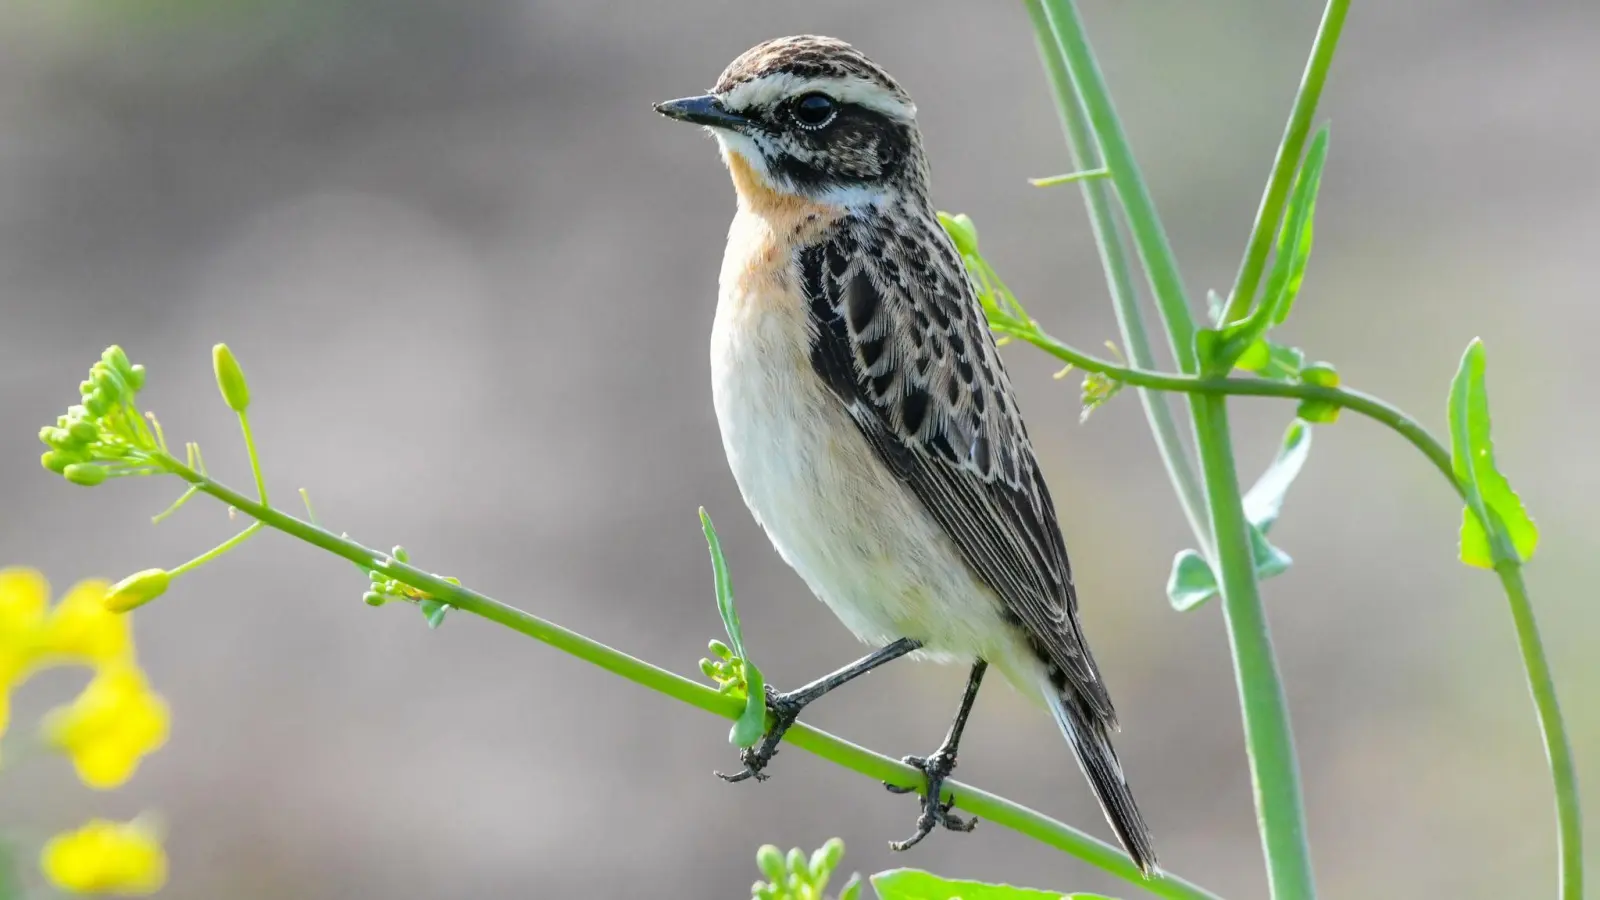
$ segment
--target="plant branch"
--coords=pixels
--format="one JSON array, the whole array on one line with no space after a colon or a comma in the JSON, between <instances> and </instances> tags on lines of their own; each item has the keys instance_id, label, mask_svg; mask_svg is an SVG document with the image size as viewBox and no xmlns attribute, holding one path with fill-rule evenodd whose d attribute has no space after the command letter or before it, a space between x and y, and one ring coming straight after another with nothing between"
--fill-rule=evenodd
<instances>
[{"instance_id":1,"label":"plant branch","mask_svg":"<svg viewBox=\"0 0 1600 900\"><path fill-rule=\"evenodd\" d=\"M1135 368L1154 369L1154 356L1131 276L1122 238L1118 232L1107 187L1102 178L1082 181L1082 193L1114 306L1123 343ZM1202 555L1211 557L1213 543L1209 523L1204 515L1205 495L1188 451L1182 441L1170 404L1164 396L1141 389L1138 393L1159 452ZM1035 34L1073 163L1081 169L1100 165L1099 150L1061 54L1053 52L1049 22L1041 0L1024 0Z\"/></svg>"},{"instance_id":2,"label":"plant branch","mask_svg":"<svg viewBox=\"0 0 1600 900\"><path fill-rule=\"evenodd\" d=\"M1583 900L1583 882L1582 817L1575 764L1553 679L1514 549L1506 561L1495 567L1509 601L1530 691L1534 702L1551 772L1557 804L1559 871L1559 896L1564 900Z\"/></svg>"},{"instance_id":3,"label":"plant branch","mask_svg":"<svg viewBox=\"0 0 1600 900\"><path fill-rule=\"evenodd\" d=\"M158 465L198 489L265 525L430 595L436 600L504 626L662 694L727 719L737 719L746 706L743 700L649 663L556 624L439 577L318 526L262 504L162 453L153 456ZM1146 880L1120 849L1015 802L957 781L946 781L946 795L956 806L1065 852L1168 900L1220 900L1218 895L1170 874ZM786 742L875 780L917 790L924 786L923 774L910 766L803 723L796 723L785 735Z\"/></svg>"},{"instance_id":4,"label":"plant branch","mask_svg":"<svg viewBox=\"0 0 1600 900\"><path fill-rule=\"evenodd\" d=\"M1330 0L1326 8L1255 220L1240 271L1219 326L1244 318L1249 311L1255 292L1265 268L1307 139L1350 4L1350 0Z\"/></svg>"},{"instance_id":5,"label":"plant branch","mask_svg":"<svg viewBox=\"0 0 1600 900\"><path fill-rule=\"evenodd\" d=\"M999 333L1025 341L1059 359L1087 372L1096 372L1132 386L1183 393L1273 397L1324 402L1361 414L1393 430L1422 452L1460 494L1461 488L1454 474L1449 450L1412 417L1379 398L1351 389L1250 378L1212 378L1164 373L1122 366L1083 352L1061 342L1038 330L1013 323L991 320L991 326Z\"/></svg>"}]
</instances>

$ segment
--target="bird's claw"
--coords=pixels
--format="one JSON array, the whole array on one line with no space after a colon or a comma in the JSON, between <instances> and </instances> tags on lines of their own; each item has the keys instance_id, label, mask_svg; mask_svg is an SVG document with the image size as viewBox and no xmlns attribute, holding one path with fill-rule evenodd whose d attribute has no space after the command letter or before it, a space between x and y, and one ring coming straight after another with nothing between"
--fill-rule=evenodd
<instances>
[{"instance_id":1,"label":"bird's claw","mask_svg":"<svg viewBox=\"0 0 1600 900\"><path fill-rule=\"evenodd\" d=\"M744 769L734 774L715 772L716 776L729 783L736 783L748 780L764 781L771 777L763 770L776 754L783 735L796 722L804 704L796 701L788 695L779 693L770 685L766 685L767 709L773 720L772 726L754 746L740 749L740 758Z\"/></svg>"},{"instance_id":2,"label":"bird's claw","mask_svg":"<svg viewBox=\"0 0 1600 900\"><path fill-rule=\"evenodd\" d=\"M952 814L953 801L945 802L940 799L944 783L956 766L956 756L941 749L930 757L907 756L902 761L921 771L925 777L926 791L921 799L921 808L913 836L903 841L891 841L889 847L895 851L904 851L918 844L937 827L959 832L971 832L977 824L977 818L963 818ZM914 793L916 789L886 783L886 788L894 793Z\"/></svg>"}]
</instances>

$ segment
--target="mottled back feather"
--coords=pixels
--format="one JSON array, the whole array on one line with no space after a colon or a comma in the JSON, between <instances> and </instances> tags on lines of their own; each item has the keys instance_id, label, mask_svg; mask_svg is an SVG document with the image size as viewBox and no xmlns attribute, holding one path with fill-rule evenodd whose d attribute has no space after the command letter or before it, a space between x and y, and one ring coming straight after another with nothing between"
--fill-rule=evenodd
<instances>
[{"instance_id":1,"label":"mottled back feather","mask_svg":"<svg viewBox=\"0 0 1600 900\"><path fill-rule=\"evenodd\" d=\"M953 246L919 191L904 196L898 209L859 211L837 222L824 239L798 250L801 276L814 328L812 365L846 407L865 439L922 503L958 547L969 567L1000 597L1008 618L1022 628L1063 689L1070 688L1106 723L1115 728L1115 716L1106 689L1081 634L1071 570L1053 506L1014 400L1012 388L970 281Z\"/></svg>"}]
</instances>

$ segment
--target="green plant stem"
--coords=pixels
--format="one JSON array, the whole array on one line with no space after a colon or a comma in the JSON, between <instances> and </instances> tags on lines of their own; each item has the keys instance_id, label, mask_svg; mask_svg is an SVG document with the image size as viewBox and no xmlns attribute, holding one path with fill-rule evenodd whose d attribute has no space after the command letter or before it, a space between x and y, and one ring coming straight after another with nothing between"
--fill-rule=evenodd
<instances>
[{"instance_id":1,"label":"green plant stem","mask_svg":"<svg viewBox=\"0 0 1600 900\"><path fill-rule=\"evenodd\" d=\"M1107 186L1098 178L1082 184L1082 192L1125 348L1135 368L1154 369L1154 356L1133 284L1121 236L1117 230ZM1213 541L1206 515L1204 493L1166 396L1141 389L1138 393L1160 455L1202 555L1211 557ZM1054 51L1049 21L1041 0L1024 0L1074 165L1088 167L1100 165L1100 153L1061 54Z\"/></svg>"},{"instance_id":2,"label":"green plant stem","mask_svg":"<svg viewBox=\"0 0 1600 900\"><path fill-rule=\"evenodd\" d=\"M1202 468L1205 476L1216 543L1220 591L1234 665L1260 829L1266 859L1271 896L1277 900L1310 900L1316 896L1292 730L1264 609L1260 596L1232 451L1225 396L1205 393L1195 409Z\"/></svg>"},{"instance_id":3,"label":"green plant stem","mask_svg":"<svg viewBox=\"0 0 1600 900\"><path fill-rule=\"evenodd\" d=\"M1127 214L1128 225L1166 329L1170 348L1179 370L1188 375L1197 371L1194 337L1195 326L1172 251L1126 137L1075 6L1072 0L1042 0L1043 22L1048 28L1100 151L1100 155ZM1071 122L1070 104L1060 104L1064 118Z\"/></svg>"},{"instance_id":4,"label":"green plant stem","mask_svg":"<svg viewBox=\"0 0 1600 900\"><path fill-rule=\"evenodd\" d=\"M1066 184L1076 183L1087 180L1101 179L1109 177L1109 170L1101 168L1079 171L1058 175L1039 178L1030 178L1029 183L1036 187L1051 187Z\"/></svg>"},{"instance_id":5,"label":"green plant stem","mask_svg":"<svg viewBox=\"0 0 1600 900\"><path fill-rule=\"evenodd\" d=\"M213 560L236 547L262 529L263 523L258 519L241 531L210 550L170 570L169 574L175 577Z\"/></svg>"},{"instance_id":6,"label":"green plant stem","mask_svg":"<svg viewBox=\"0 0 1600 900\"><path fill-rule=\"evenodd\" d=\"M1051 355L1084 371L1104 374L1113 379L1133 386L1182 393L1272 397L1321 401L1356 412L1392 429L1423 453L1449 480L1458 493L1462 491L1456 479L1449 450L1412 417L1381 399L1355 390L1251 378L1209 378L1156 372L1122 366L1080 351L1033 328L999 321L991 321L991 326L999 333L1026 341Z\"/></svg>"},{"instance_id":7,"label":"green plant stem","mask_svg":"<svg viewBox=\"0 0 1600 900\"><path fill-rule=\"evenodd\" d=\"M1554 785L1557 810L1559 869L1559 896L1564 900L1583 900L1583 870L1582 819L1575 764L1551 672L1519 565L1513 549L1508 559L1495 566L1509 601L1529 686L1534 702Z\"/></svg>"},{"instance_id":8,"label":"green plant stem","mask_svg":"<svg viewBox=\"0 0 1600 900\"><path fill-rule=\"evenodd\" d=\"M268 526L368 569L375 570L462 611L469 612L550 645L587 662L670 697L728 719L737 719L745 707L744 700L688 679L463 586L455 584L313 524L256 502L165 454L156 457L157 464L194 487ZM944 796L958 807L1068 853L1096 867L1145 888L1155 896L1177 900L1219 900L1218 895L1170 874L1145 881L1122 850L1015 802L959 782L948 781ZM784 741L875 780L918 789L925 783L921 771L801 722L787 732Z\"/></svg>"},{"instance_id":9,"label":"green plant stem","mask_svg":"<svg viewBox=\"0 0 1600 900\"><path fill-rule=\"evenodd\" d=\"M1257 213L1240 271L1220 324L1236 321L1247 315L1271 250L1305 145L1350 5L1349 0L1330 0L1325 9L1260 206Z\"/></svg>"},{"instance_id":10,"label":"green plant stem","mask_svg":"<svg viewBox=\"0 0 1600 900\"><path fill-rule=\"evenodd\" d=\"M1315 894L1302 798L1288 709L1256 580L1232 452L1225 398L1215 395L1191 395L1190 401L1216 552L1213 564L1220 570L1219 584L1241 700L1241 711L1270 886L1274 900L1311 900ZM1164 323L1175 360L1182 374L1196 374L1195 325L1172 250L1118 117L1072 0L1044 0L1045 18L1098 142L1125 212L1128 225Z\"/></svg>"},{"instance_id":11,"label":"green plant stem","mask_svg":"<svg viewBox=\"0 0 1600 900\"><path fill-rule=\"evenodd\" d=\"M243 437L246 445L249 461L254 478L260 503L264 506L268 504L264 475L260 464L256 445L246 411L238 411L238 417Z\"/></svg>"}]
</instances>

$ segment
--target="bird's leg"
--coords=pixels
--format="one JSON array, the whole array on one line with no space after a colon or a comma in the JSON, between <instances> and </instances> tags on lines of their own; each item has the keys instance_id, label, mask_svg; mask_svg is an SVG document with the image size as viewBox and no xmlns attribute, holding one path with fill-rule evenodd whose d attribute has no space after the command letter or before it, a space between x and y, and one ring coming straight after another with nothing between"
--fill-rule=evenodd
<instances>
[{"instance_id":1,"label":"bird's leg","mask_svg":"<svg viewBox=\"0 0 1600 900\"><path fill-rule=\"evenodd\" d=\"M986 671L987 663L980 658L972 667L959 709L943 742L933 754L926 758L913 756L904 757L904 762L922 771L926 780L926 788L914 835L905 841L891 842L889 847L896 851L904 851L917 844L937 826L960 832L970 832L977 824L976 818L964 819L950 813L954 801L942 802L941 795L945 780L956 768L959 743ZM916 789L885 785L893 793L911 793Z\"/></svg>"},{"instance_id":2,"label":"bird's leg","mask_svg":"<svg viewBox=\"0 0 1600 900\"><path fill-rule=\"evenodd\" d=\"M732 783L752 778L764 781L768 776L762 771L774 755L786 731L794 724L803 708L832 690L886 663L919 649L921 642L907 638L902 638L869 654L857 661L791 692L778 693L771 685L767 685L767 708L773 719L773 725L757 744L739 751L744 768L741 772L731 775L716 773L721 778Z\"/></svg>"}]
</instances>

